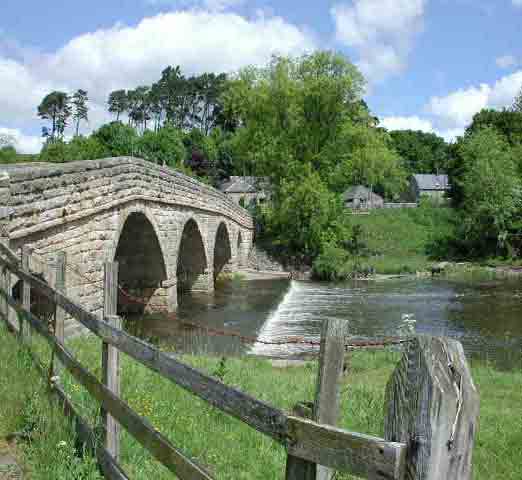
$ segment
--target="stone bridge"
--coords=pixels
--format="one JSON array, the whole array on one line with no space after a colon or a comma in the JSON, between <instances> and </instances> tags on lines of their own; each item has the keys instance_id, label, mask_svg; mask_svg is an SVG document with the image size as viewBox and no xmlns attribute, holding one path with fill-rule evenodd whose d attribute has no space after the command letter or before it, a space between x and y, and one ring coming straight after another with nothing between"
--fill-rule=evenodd
<instances>
[{"instance_id":1,"label":"stone bridge","mask_svg":"<svg viewBox=\"0 0 522 480\"><path fill-rule=\"evenodd\" d=\"M30 267L45 277L50 275L45 265L51 262L57 252L66 252L66 293L94 313L102 313L103 261L119 261L119 283L128 292L145 300L143 304L137 304L120 294L118 311L138 313L159 307L175 312L184 292L195 291L212 292L219 273L225 269L233 271L246 265L253 238L253 221L248 212L235 204L220 192L183 174L129 156L91 161L84 161L61 164L32 164L0 166L0 239L18 252L24 244L35 250Z\"/></svg>"}]
</instances>

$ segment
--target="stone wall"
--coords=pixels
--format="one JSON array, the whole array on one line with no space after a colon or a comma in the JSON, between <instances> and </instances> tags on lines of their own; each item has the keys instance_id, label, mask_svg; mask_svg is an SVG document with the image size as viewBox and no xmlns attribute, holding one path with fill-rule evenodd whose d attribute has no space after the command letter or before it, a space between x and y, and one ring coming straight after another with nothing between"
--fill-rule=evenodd
<instances>
[{"instance_id":1,"label":"stone wall","mask_svg":"<svg viewBox=\"0 0 522 480\"><path fill-rule=\"evenodd\" d=\"M179 254L201 256L205 259L204 271L191 271L198 289L212 290L214 285L214 251L224 251L221 245L223 234L216 240L219 227L226 232L227 245L230 250L229 265L232 269L247 262L253 235L253 221L248 212L235 204L222 193L183 174L135 158L122 157L93 161L74 162L63 164L0 166L0 198L7 199L13 211L10 221L6 225L9 246L17 251L25 244L35 248L33 270L40 271L48 281L51 277L45 266L59 250L66 253L68 266L65 293L93 312L102 314L103 296L103 262L117 260L123 263L120 269L120 281L135 294L145 296L151 307L162 306L172 311L178 305L178 267L180 262L190 265L203 265ZM185 225L194 223L201 241L197 242L184 237ZM217 268L222 268L222 260L217 262Z\"/></svg>"},{"instance_id":2,"label":"stone wall","mask_svg":"<svg viewBox=\"0 0 522 480\"><path fill-rule=\"evenodd\" d=\"M259 271L270 272L285 272L287 271L284 266L266 252L259 247L255 245L251 248L248 258L248 268Z\"/></svg>"}]
</instances>

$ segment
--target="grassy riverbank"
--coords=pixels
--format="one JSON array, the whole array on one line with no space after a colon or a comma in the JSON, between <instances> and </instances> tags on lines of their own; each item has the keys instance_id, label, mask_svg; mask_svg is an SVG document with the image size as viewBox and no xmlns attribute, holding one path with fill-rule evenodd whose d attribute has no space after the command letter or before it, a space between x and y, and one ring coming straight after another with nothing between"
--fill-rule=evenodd
<instances>
[{"instance_id":1,"label":"grassy riverbank","mask_svg":"<svg viewBox=\"0 0 522 480\"><path fill-rule=\"evenodd\" d=\"M24 471L24 477L33 480L49 480L53 479L68 480L95 480L100 479L95 462L88 456L81 458L74 453L74 435L68 423L55 402L50 399L45 382L35 368L30 357L25 350L20 349L14 337L7 332L4 323L0 320L0 458L4 455L14 456ZM15 444L7 442L6 437L15 432L19 432L26 436L27 440L18 440Z\"/></svg>"},{"instance_id":2,"label":"grassy riverbank","mask_svg":"<svg viewBox=\"0 0 522 480\"><path fill-rule=\"evenodd\" d=\"M218 479L271 479L284 478L285 451L279 445L235 420L221 413L123 355L122 397L138 412L145 417L177 446L194 457ZM474 452L475 480L503 479L512 480L522 478L522 420L520 416L520 397L522 390L522 372L500 372L483 364L473 364L473 374L481 396L480 428ZM2 433L19 427L31 394L38 399L37 410L43 419L41 435L48 439L45 443L37 441L23 449L25 463L36 470L50 468L50 458L65 465L57 444L64 439L69 446L72 441L70 432L55 407L50 407L45 394L45 387L31 367L27 356L17 351L11 338L7 342L3 331L0 341L2 348L2 389L1 398L2 418L6 418L7 409L18 413L8 416L20 419L2 427ZM219 359L188 355L183 358L191 364L275 406L288 410L298 401L313 399L317 366L312 362L300 367L281 369L273 367L268 361L254 358L228 359L224 362ZM382 436L384 388L398 358L395 352L381 351L377 352L357 352L352 355L349 374L345 378L342 390L342 427L356 431ZM122 443L122 465L131 478L168 479L171 475L150 457L148 453L124 432ZM100 377L100 340L90 337L72 341L68 345L91 371ZM65 386L82 413L93 422L98 419L99 407L81 387L65 374ZM62 474L30 477L32 478L74 478ZM48 357L47 347L38 344L39 353L44 358ZM89 469L85 479L98 478ZM84 469L92 466L76 460ZM6 357L15 359L6 364Z\"/></svg>"},{"instance_id":3,"label":"grassy riverbank","mask_svg":"<svg viewBox=\"0 0 522 480\"><path fill-rule=\"evenodd\" d=\"M433 261L429 259L429 253L436 237L450 232L452 228L453 211L449 208L441 207L434 207L429 204L423 204L419 208L405 209L380 209L372 211L367 215L352 215L352 223L362 226L363 232L362 239L372 254L363 260L375 269L377 273L390 274L412 273L428 270Z\"/></svg>"},{"instance_id":4,"label":"grassy riverbank","mask_svg":"<svg viewBox=\"0 0 522 480\"><path fill-rule=\"evenodd\" d=\"M284 478L285 452L280 446L237 421L219 412L123 355L122 393L126 401L149 420L179 447L194 456L219 479L269 479ZM482 364L475 364L473 374L481 395L481 410L480 427L474 454L476 480L500 478L508 480L522 478L522 419L520 415L520 397L522 390L522 372L500 372ZM219 359L197 356L185 356L186 361L271 404L289 410L296 402L313 399L317 366L312 362L305 366L285 369L274 368L268 361L253 358L229 359L220 363ZM353 354L349 373L343 386L341 423L343 427L356 431L382 436L384 388L398 358L398 354L393 352L358 352ZM122 449L122 462L128 473L136 478L169 478L168 474L128 435L124 435ZM78 356L99 376L100 370L99 353L100 343L96 338L72 342L72 347ZM68 379L67 387L86 415L93 419L98 411L82 388Z\"/></svg>"}]
</instances>

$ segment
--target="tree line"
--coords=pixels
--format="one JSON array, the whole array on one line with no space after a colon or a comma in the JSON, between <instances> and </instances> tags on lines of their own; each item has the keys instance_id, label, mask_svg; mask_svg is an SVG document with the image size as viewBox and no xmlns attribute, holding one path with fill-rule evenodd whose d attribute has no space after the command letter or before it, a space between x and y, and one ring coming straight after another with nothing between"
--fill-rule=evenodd
<instances>
[{"instance_id":1,"label":"tree line","mask_svg":"<svg viewBox=\"0 0 522 480\"><path fill-rule=\"evenodd\" d=\"M252 175L269 178L271 187L271 202L255 210L260 239L291 263L309 265L327 251L333 259L339 251L351 253L360 233L354 230L342 203L342 193L351 185L365 185L390 200L400 200L408 189L408 177L413 173L449 173L456 215L454 232L450 237L434 241L433 251L439 255L483 255L516 253L516 239L519 232L522 129L522 90L511 108L500 111L485 110L476 115L463 137L450 145L434 134L411 131L386 131L362 99L366 81L357 68L344 56L334 52L323 51L294 58L274 56L266 66L244 68L232 75L208 73L186 78L179 67L166 67L156 83L131 90L115 90L108 95L107 109L115 118L87 136L79 135L81 123L88 121L88 93L80 89L71 95L64 92L50 92L38 107L38 115L49 123L43 130L46 141L38 160L59 162L115 156L138 156L155 163L179 169L215 186L231 175ZM13 155L0 146L0 162ZM74 136L69 141L64 134L68 125L74 129Z\"/></svg>"}]
</instances>

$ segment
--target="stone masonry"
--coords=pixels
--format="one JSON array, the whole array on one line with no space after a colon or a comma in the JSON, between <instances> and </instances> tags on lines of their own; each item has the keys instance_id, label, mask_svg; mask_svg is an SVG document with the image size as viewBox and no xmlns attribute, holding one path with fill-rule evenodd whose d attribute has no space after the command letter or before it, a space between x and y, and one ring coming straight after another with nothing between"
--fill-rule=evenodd
<instances>
[{"instance_id":1,"label":"stone masonry","mask_svg":"<svg viewBox=\"0 0 522 480\"><path fill-rule=\"evenodd\" d=\"M195 290L213 291L215 279L222 269L233 270L246 265L252 245L253 221L248 212L214 189L178 172L131 157L118 157L100 160L75 162L63 164L32 164L0 166L0 208L10 214L0 219L0 239L19 252L24 244L33 248L35 253L31 258L31 269L49 281L52 277L48 267L57 252L65 252L67 260L66 294L92 312L101 314L103 302L103 261L118 261L120 266L120 285L132 294L147 299L145 309L161 306L175 312L178 304L178 291ZM126 300L121 298L121 308L125 308Z\"/></svg>"}]
</instances>

